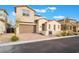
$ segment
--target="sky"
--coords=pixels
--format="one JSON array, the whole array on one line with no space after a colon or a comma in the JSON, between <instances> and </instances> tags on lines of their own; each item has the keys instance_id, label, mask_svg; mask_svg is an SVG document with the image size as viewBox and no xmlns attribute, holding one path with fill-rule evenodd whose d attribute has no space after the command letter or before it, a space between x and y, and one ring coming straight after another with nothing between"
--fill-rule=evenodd
<instances>
[{"instance_id":1,"label":"sky","mask_svg":"<svg viewBox=\"0 0 79 59\"><path fill-rule=\"evenodd\" d=\"M30 7L37 12L36 13L36 14L41 16L49 20L57 20L62 19L67 17L75 19L79 21L79 5L27 5ZM15 12L15 6L13 5L0 5L0 9L4 8L7 12L8 14L8 22L12 24L13 26L15 24L16 16L14 10Z\"/></svg>"}]
</instances>

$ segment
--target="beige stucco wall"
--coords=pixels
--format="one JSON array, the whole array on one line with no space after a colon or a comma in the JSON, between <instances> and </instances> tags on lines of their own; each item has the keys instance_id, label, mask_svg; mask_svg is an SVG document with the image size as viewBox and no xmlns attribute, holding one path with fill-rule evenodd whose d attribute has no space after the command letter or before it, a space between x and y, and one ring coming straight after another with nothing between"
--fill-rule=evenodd
<instances>
[{"instance_id":1,"label":"beige stucco wall","mask_svg":"<svg viewBox=\"0 0 79 59\"><path fill-rule=\"evenodd\" d=\"M29 22L34 22L34 16L35 12L27 7L16 7L16 20L20 21ZM25 9L29 11L29 16L23 16L22 14L22 10Z\"/></svg>"},{"instance_id":2,"label":"beige stucco wall","mask_svg":"<svg viewBox=\"0 0 79 59\"><path fill-rule=\"evenodd\" d=\"M55 21L51 21L47 23L46 26L46 31L42 32L45 34L43 35L49 35L49 31L52 31L52 35L57 35L61 30L61 24ZM54 31L54 24L56 27ZM50 30L49 27L49 23L50 25ZM59 29L58 27L59 25Z\"/></svg>"},{"instance_id":3,"label":"beige stucco wall","mask_svg":"<svg viewBox=\"0 0 79 59\"><path fill-rule=\"evenodd\" d=\"M33 24L35 19L35 16L34 16L35 15L35 12L26 6L25 7L16 7L16 21L20 21L20 22L16 22L17 24L16 24L16 33L19 34L19 24L27 24L27 23L30 24L31 23ZM24 10L29 11L29 16L24 16L22 15L22 11L24 9ZM26 23L24 23L25 21ZM21 22L22 21L22 22Z\"/></svg>"},{"instance_id":4,"label":"beige stucco wall","mask_svg":"<svg viewBox=\"0 0 79 59\"><path fill-rule=\"evenodd\" d=\"M36 23L36 32L38 33L42 33L42 23L43 25L46 21L47 23L47 20L43 18L40 18L38 21L37 25Z\"/></svg>"},{"instance_id":5,"label":"beige stucco wall","mask_svg":"<svg viewBox=\"0 0 79 59\"><path fill-rule=\"evenodd\" d=\"M6 31L6 27L4 22L0 21L0 34L3 33L7 32Z\"/></svg>"}]
</instances>

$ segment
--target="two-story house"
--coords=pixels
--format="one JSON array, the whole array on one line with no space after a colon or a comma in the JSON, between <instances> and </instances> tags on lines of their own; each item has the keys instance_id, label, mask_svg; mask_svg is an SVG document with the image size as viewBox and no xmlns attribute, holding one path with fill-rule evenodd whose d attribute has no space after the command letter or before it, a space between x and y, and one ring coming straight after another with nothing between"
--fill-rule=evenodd
<instances>
[{"instance_id":1,"label":"two-story house","mask_svg":"<svg viewBox=\"0 0 79 59\"><path fill-rule=\"evenodd\" d=\"M36 31L36 26L34 22L35 18L34 14L35 16L35 11L29 7L24 5L20 5L22 6L17 6L15 7L16 17L16 32L17 34L24 33L31 33Z\"/></svg>"},{"instance_id":2,"label":"two-story house","mask_svg":"<svg viewBox=\"0 0 79 59\"><path fill-rule=\"evenodd\" d=\"M49 21L46 19L38 15L35 15L35 11L27 6L24 6L24 5L23 6L21 5L21 6L17 6L15 7L15 12L16 12L16 32L17 34L20 34L20 33L33 33L33 32L40 33L45 35L49 35L50 31L52 31L52 35L54 35L61 30L61 24L56 21ZM51 25L49 26L49 25ZM50 26L51 26L51 27ZM50 27L50 28L49 28Z\"/></svg>"},{"instance_id":3,"label":"two-story house","mask_svg":"<svg viewBox=\"0 0 79 59\"><path fill-rule=\"evenodd\" d=\"M8 14L5 9L0 9L0 34L6 33L7 20L7 16Z\"/></svg>"}]
</instances>

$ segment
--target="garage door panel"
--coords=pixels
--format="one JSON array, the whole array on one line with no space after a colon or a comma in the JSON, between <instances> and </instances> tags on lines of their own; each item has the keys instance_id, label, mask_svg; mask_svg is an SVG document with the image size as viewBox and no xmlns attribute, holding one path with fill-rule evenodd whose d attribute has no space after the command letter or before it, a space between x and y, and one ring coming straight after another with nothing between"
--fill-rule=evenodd
<instances>
[{"instance_id":1,"label":"garage door panel","mask_svg":"<svg viewBox=\"0 0 79 59\"><path fill-rule=\"evenodd\" d=\"M23 24L19 25L19 32L22 33L32 33L33 31L33 27L35 26L31 25L26 25Z\"/></svg>"}]
</instances>

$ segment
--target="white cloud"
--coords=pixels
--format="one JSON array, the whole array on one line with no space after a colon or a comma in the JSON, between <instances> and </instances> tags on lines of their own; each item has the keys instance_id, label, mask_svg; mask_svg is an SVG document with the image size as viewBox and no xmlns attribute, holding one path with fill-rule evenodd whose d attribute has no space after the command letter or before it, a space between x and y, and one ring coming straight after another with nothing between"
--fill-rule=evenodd
<instances>
[{"instance_id":1,"label":"white cloud","mask_svg":"<svg viewBox=\"0 0 79 59\"><path fill-rule=\"evenodd\" d=\"M14 17L16 15L14 11L13 10L12 14Z\"/></svg>"},{"instance_id":2,"label":"white cloud","mask_svg":"<svg viewBox=\"0 0 79 59\"><path fill-rule=\"evenodd\" d=\"M66 17L64 16L55 16L52 18L57 19L62 19Z\"/></svg>"},{"instance_id":3,"label":"white cloud","mask_svg":"<svg viewBox=\"0 0 79 59\"><path fill-rule=\"evenodd\" d=\"M48 17L42 16L42 18L46 18Z\"/></svg>"},{"instance_id":4,"label":"white cloud","mask_svg":"<svg viewBox=\"0 0 79 59\"><path fill-rule=\"evenodd\" d=\"M40 13L44 13L48 10L46 9L34 9L35 11Z\"/></svg>"},{"instance_id":5,"label":"white cloud","mask_svg":"<svg viewBox=\"0 0 79 59\"><path fill-rule=\"evenodd\" d=\"M34 9L36 12L41 13L45 13L50 10L51 11L55 11L56 9L56 7L46 7L48 8L40 9Z\"/></svg>"},{"instance_id":6,"label":"white cloud","mask_svg":"<svg viewBox=\"0 0 79 59\"><path fill-rule=\"evenodd\" d=\"M48 7L48 9L53 11L56 10L56 7Z\"/></svg>"}]
</instances>

